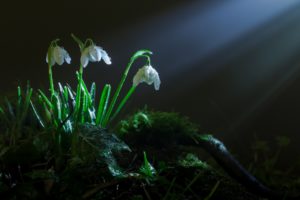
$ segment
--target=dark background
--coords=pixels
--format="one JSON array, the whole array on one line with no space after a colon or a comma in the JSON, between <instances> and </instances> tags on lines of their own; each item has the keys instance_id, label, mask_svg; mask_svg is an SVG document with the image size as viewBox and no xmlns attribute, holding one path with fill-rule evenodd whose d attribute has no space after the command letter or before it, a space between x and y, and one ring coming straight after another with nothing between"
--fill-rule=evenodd
<instances>
[{"instance_id":1,"label":"dark background","mask_svg":"<svg viewBox=\"0 0 300 200\"><path fill-rule=\"evenodd\" d=\"M54 81L75 84L75 72L78 68L80 52L70 36L71 32L83 39L90 37L107 51L112 58L113 65L107 66L101 62L91 64L85 69L84 78L89 83L96 81L99 90L103 84L108 82L115 88L130 57L136 50L145 48L153 51L152 63L159 73L162 81L161 90L157 93L152 86L140 85L127 106L123 116L147 104L149 108L167 111L175 111L190 117L192 121L200 124L203 129L224 140L227 145L241 155L247 155L251 149L250 145L255 135L259 138L265 138L272 141L276 135L284 135L293 139L283 163L287 164L299 158L300 125L300 86L300 5L295 1L283 2L278 0L230 1L175 1L167 0L95 1L61 1L6 1L1 3L0 22L1 71L0 78L0 90L2 96L15 92L18 85L25 86L28 79L34 88L48 88L47 66L45 62L46 51L51 40L61 38L60 44L66 48L72 57L72 65L54 66ZM140 66L138 62L131 71L126 88L131 84L131 78Z\"/></svg>"}]
</instances>

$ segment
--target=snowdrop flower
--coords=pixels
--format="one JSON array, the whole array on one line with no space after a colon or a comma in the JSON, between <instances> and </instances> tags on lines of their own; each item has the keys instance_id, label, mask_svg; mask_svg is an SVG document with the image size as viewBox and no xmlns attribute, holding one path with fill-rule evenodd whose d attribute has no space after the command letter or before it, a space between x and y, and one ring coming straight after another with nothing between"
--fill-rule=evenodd
<instances>
[{"instance_id":1,"label":"snowdrop flower","mask_svg":"<svg viewBox=\"0 0 300 200\"><path fill-rule=\"evenodd\" d=\"M150 65L145 65L144 67L140 68L136 74L133 79L133 86L135 87L139 84L143 82L145 82L149 85L153 84L154 82L154 86L155 90L159 90L160 85L161 83L158 72Z\"/></svg>"},{"instance_id":2,"label":"snowdrop flower","mask_svg":"<svg viewBox=\"0 0 300 200\"><path fill-rule=\"evenodd\" d=\"M100 47L95 45L91 45L87 47L82 51L81 59L81 63L83 67L86 67L88 65L89 61L92 62L97 62L101 61L101 59L108 65L112 64L111 63L111 59L108 55L107 52Z\"/></svg>"},{"instance_id":3,"label":"snowdrop flower","mask_svg":"<svg viewBox=\"0 0 300 200\"><path fill-rule=\"evenodd\" d=\"M62 65L65 62L69 64L71 63L71 59L67 51L63 48L59 46L54 46L56 47L51 47L46 56L46 62L50 64L52 67L56 62L58 65ZM50 53L50 62L48 59Z\"/></svg>"}]
</instances>

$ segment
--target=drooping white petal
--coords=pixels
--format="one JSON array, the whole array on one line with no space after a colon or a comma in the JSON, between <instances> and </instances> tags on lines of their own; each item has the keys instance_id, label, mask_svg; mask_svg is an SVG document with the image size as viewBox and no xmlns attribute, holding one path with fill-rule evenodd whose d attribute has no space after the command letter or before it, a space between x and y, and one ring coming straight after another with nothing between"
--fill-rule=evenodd
<instances>
[{"instance_id":1,"label":"drooping white petal","mask_svg":"<svg viewBox=\"0 0 300 200\"><path fill-rule=\"evenodd\" d=\"M62 48L58 46L56 46L55 48L54 46L53 53L53 57L55 61L58 65L62 65L64 62L64 53Z\"/></svg>"},{"instance_id":2,"label":"drooping white petal","mask_svg":"<svg viewBox=\"0 0 300 200\"><path fill-rule=\"evenodd\" d=\"M85 67L88 65L89 59L89 49L87 48L85 48L82 53L81 55L80 62L81 60L81 64L84 68Z\"/></svg>"},{"instance_id":3,"label":"drooping white petal","mask_svg":"<svg viewBox=\"0 0 300 200\"><path fill-rule=\"evenodd\" d=\"M112 64L111 59L108 55L106 51L102 49L101 51L103 60L107 65L111 65Z\"/></svg>"},{"instance_id":4,"label":"drooping white petal","mask_svg":"<svg viewBox=\"0 0 300 200\"><path fill-rule=\"evenodd\" d=\"M48 58L49 57L47 52L46 59L46 63L47 63L51 66L53 66L55 63L54 59L50 57L50 64Z\"/></svg>"},{"instance_id":5,"label":"drooping white petal","mask_svg":"<svg viewBox=\"0 0 300 200\"><path fill-rule=\"evenodd\" d=\"M51 46L46 55L46 63L47 63L51 66L53 66L55 63L55 61L53 57L53 49ZM50 64L49 61L49 53L50 55Z\"/></svg>"},{"instance_id":6,"label":"drooping white petal","mask_svg":"<svg viewBox=\"0 0 300 200\"><path fill-rule=\"evenodd\" d=\"M154 86L155 90L157 90L158 91L160 87L161 82L159 77L158 74L157 75L154 80Z\"/></svg>"},{"instance_id":7,"label":"drooping white petal","mask_svg":"<svg viewBox=\"0 0 300 200\"><path fill-rule=\"evenodd\" d=\"M135 75L133 79L133 86L135 86L135 87L142 82L143 82L144 70L144 66L142 69L141 67Z\"/></svg>"},{"instance_id":8,"label":"drooping white petal","mask_svg":"<svg viewBox=\"0 0 300 200\"><path fill-rule=\"evenodd\" d=\"M153 82L153 78L151 69L154 69L150 66L146 66L145 69L144 82L145 82L149 85L151 85Z\"/></svg>"},{"instance_id":9,"label":"drooping white petal","mask_svg":"<svg viewBox=\"0 0 300 200\"><path fill-rule=\"evenodd\" d=\"M152 66L148 65L144 66L145 67L140 68L136 74L133 79L133 86L135 86L135 87L139 84L143 82L148 83L146 84L150 85L154 83L155 90L159 90L160 84L161 82L158 73Z\"/></svg>"},{"instance_id":10,"label":"drooping white petal","mask_svg":"<svg viewBox=\"0 0 300 200\"><path fill-rule=\"evenodd\" d=\"M82 51L81 58L81 63L83 67L85 67L87 66L89 62L99 62L103 57L104 62L109 65L111 64L111 59L106 52L100 47L95 45L91 45L87 47Z\"/></svg>"},{"instance_id":11,"label":"drooping white petal","mask_svg":"<svg viewBox=\"0 0 300 200\"><path fill-rule=\"evenodd\" d=\"M64 59L66 63L70 64L71 62L71 58L67 51L64 49L63 48Z\"/></svg>"},{"instance_id":12,"label":"drooping white petal","mask_svg":"<svg viewBox=\"0 0 300 200\"><path fill-rule=\"evenodd\" d=\"M71 58L68 53L64 48L59 46L54 46L56 47L50 46L46 56L46 62L51 66L53 66L56 62L59 65L61 65L65 62L67 62L69 65L71 61Z\"/></svg>"},{"instance_id":13,"label":"drooping white petal","mask_svg":"<svg viewBox=\"0 0 300 200\"><path fill-rule=\"evenodd\" d=\"M81 63L84 68L88 65L89 59L85 56L81 56L81 60L80 58L81 62Z\"/></svg>"},{"instance_id":14,"label":"drooping white petal","mask_svg":"<svg viewBox=\"0 0 300 200\"><path fill-rule=\"evenodd\" d=\"M97 62L101 61L101 56L102 58L101 50L103 50L99 47L94 45L92 45L88 47L89 51L89 58L91 62Z\"/></svg>"}]
</instances>

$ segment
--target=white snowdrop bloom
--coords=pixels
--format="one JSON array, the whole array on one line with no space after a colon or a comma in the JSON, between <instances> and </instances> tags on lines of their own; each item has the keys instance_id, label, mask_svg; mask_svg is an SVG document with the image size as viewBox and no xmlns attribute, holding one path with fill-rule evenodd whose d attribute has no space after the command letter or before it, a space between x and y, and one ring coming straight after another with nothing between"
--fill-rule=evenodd
<instances>
[{"instance_id":1,"label":"white snowdrop bloom","mask_svg":"<svg viewBox=\"0 0 300 200\"><path fill-rule=\"evenodd\" d=\"M160 85L161 83L158 72L150 65L145 65L144 67L140 68L136 74L133 79L133 86L135 86L135 87L139 84L143 82L148 83L146 84L150 85L154 83L154 86L155 90L159 90Z\"/></svg>"},{"instance_id":2,"label":"white snowdrop bloom","mask_svg":"<svg viewBox=\"0 0 300 200\"><path fill-rule=\"evenodd\" d=\"M62 65L65 62L69 64L71 63L71 58L68 53L64 48L59 46L54 46L56 47L51 47L50 52L50 61L48 60L49 52L47 54L46 58L46 62L50 64L52 67L56 62L58 65Z\"/></svg>"},{"instance_id":3,"label":"white snowdrop bloom","mask_svg":"<svg viewBox=\"0 0 300 200\"><path fill-rule=\"evenodd\" d=\"M107 52L100 47L95 45L91 45L87 47L82 51L81 58L81 63L83 67L86 67L88 65L89 61L93 62L97 62L101 61L102 58L104 62L109 65L111 64L111 59L108 55Z\"/></svg>"}]
</instances>

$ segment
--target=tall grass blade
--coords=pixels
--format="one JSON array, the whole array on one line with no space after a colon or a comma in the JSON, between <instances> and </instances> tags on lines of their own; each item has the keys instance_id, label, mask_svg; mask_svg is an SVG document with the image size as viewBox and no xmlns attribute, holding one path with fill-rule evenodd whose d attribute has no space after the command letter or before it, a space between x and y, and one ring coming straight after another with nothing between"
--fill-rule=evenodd
<instances>
[{"instance_id":1,"label":"tall grass blade","mask_svg":"<svg viewBox=\"0 0 300 200\"><path fill-rule=\"evenodd\" d=\"M51 97L53 98L54 112L54 120L57 121L58 124L62 122L62 113L61 109L62 111L61 101L58 95L56 94L55 94Z\"/></svg>"},{"instance_id":2,"label":"tall grass blade","mask_svg":"<svg viewBox=\"0 0 300 200\"><path fill-rule=\"evenodd\" d=\"M9 120L6 115L2 107L0 107L0 120L2 115L2 119L7 123L5 124L9 125Z\"/></svg>"},{"instance_id":3,"label":"tall grass blade","mask_svg":"<svg viewBox=\"0 0 300 200\"><path fill-rule=\"evenodd\" d=\"M88 96L84 91L83 96L82 103L81 118L81 123L85 123L86 122L85 118L87 112L88 114L88 107L87 109L88 103Z\"/></svg>"},{"instance_id":4,"label":"tall grass blade","mask_svg":"<svg viewBox=\"0 0 300 200\"><path fill-rule=\"evenodd\" d=\"M22 87L18 86L17 91L17 98L16 113L16 118L19 119L21 114L22 104L22 95L21 88Z\"/></svg>"},{"instance_id":5,"label":"tall grass blade","mask_svg":"<svg viewBox=\"0 0 300 200\"><path fill-rule=\"evenodd\" d=\"M95 124L96 120L95 108L93 106L92 108L88 108L88 112L90 120L91 123L94 124Z\"/></svg>"},{"instance_id":6,"label":"tall grass blade","mask_svg":"<svg viewBox=\"0 0 300 200\"><path fill-rule=\"evenodd\" d=\"M15 115L13 107L9 100L6 98L5 97L5 101L9 115L10 115L10 118L13 122L16 118L16 115Z\"/></svg>"},{"instance_id":7,"label":"tall grass blade","mask_svg":"<svg viewBox=\"0 0 300 200\"><path fill-rule=\"evenodd\" d=\"M79 120L78 118L80 114L81 100L81 85L80 80L77 86L76 96L75 105L74 115L75 117L75 121L77 124L77 120Z\"/></svg>"},{"instance_id":8,"label":"tall grass blade","mask_svg":"<svg viewBox=\"0 0 300 200\"><path fill-rule=\"evenodd\" d=\"M63 87L59 82L59 88L61 100L61 113L62 119L67 118L68 114L69 116L70 111L68 99L68 92L66 87Z\"/></svg>"},{"instance_id":9,"label":"tall grass blade","mask_svg":"<svg viewBox=\"0 0 300 200\"><path fill-rule=\"evenodd\" d=\"M103 89L101 95L101 96L98 107L96 118L96 125L102 125L103 119L105 115L107 106L109 100L111 88L111 86L110 84L106 84Z\"/></svg>"},{"instance_id":10,"label":"tall grass blade","mask_svg":"<svg viewBox=\"0 0 300 200\"><path fill-rule=\"evenodd\" d=\"M64 98L67 103L69 102L68 89L66 86L64 86L63 93Z\"/></svg>"},{"instance_id":11,"label":"tall grass blade","mask_svg":"<svg viewBox=\"0 0 300 200\"><path fill-rule=\"evenodd\" d=\"M202 174L202 172L199 172L191 181L186 187L183 192L184 193L191 188L192 185L199 179Z\"/></svg>"},{"instance_id":12,"label":"tall grass blade","mask_svg":"<svg viewBox=\"0 0 300 200\"><path fill-rule=\"evenodd\" d=\"M170 195L171 190L173 187L176 180L176 177L174 177L170 184L170 185L163 199L163 200L167 200L169 195Z\"/></svg>"},{"instance_id":13,"label":"tall grass blade","mask_svg":"<svg viewBox=\"0 0 300 200\"><path fill-rule=\"evenodd\" d=\"M95 106L96 90L96 85L94 81L91 86L90 92L90 96L92 101L92 106Z\"/></svg>"},{"instance_id":14,"label":"tall grass blade","mask_svg":"<svg viewBox=\"0 0 300 200\"><path fill-rule=\"evenodd\" d=\"M129 91L126 95L121 102L112 116L111 119L109 119L108 123L114 119L119 113L124 106L126 102L127 102L129 98L135 90L137 88L134 86L132 86Z\"/></svg>"},{"instance_id":15,"label":"tall grass blade","mask_svg":"<svg viewBox=\"0 0 300 200\"><path fill-rule=\"evenodd\" d=\"M88 99L88 104L91 105L92 103L92 99L90 94L84 81L80 78L80 75L77 71L76 75L77 73L77 78L80 83L82 91L84 92Z\"/></svg>"},{"instance_id":16,"label":"tall grass blade","mask_svg":"<svg viewBox=\"0 0 300 200\"><path fill-rule=\"evenodd\" d=\"M25 101L24 102L23 106L24 106L22 110L20 121L21 122L23 122L26 117L28 114L28 110L30 103L31 98L33 90L33 89L28 86L26 93Z\"/></svg>"},{"instance_id":17,"label":"tall grass blade","mask_svg":"<svg viewBox=\"0 0 300 200\"><path fill-rule=\"evenodd\" d=\"M67 85L67 88L70 99L74 108L75 108L76 104L76 100L74 96L75 94L75 93L70 86L71 85Z\"/></svg>"},{"instance_id":18,"label":"tall grass blade","mask_svg":"<svg viewBox=\"0 0 300 200\"><path fill-rule=\"evenodd\" d=\"M212 189L207 197L204 198L204 200L210 200L213 195L219 186L221 181L220 180L218 181L217 182Z\"/></svg>"},{"instance_id":19,"label":"tall grass blade","mask_svg":"<svg viewBox=\"0 0 300 200\"><path fill-rule=\"evenodd\" d=\"M40 109L44 111L42 115L43 115L43 118L46 123L51 124L56 122L53 120L53 116L52 111L50 113L50 109L45 102L42 96L40 94L38 97L40 105L42 106L42 109Z\"/></svg>"},{"instance_id":20,"label":"tall grass blade","mask_svg":"<svg viewBox=\"0 0 300 200\"><path fill-rule=\"evenodd\" d=\"M39 89L38 91L41 96L43 100L50 109L52 109L52 103L51 102L43 92Z\"/></svg>"},{"instance_id":21,"label":"tall grass blade","mask_svg":"<svg viewBox=\"0 0 300 200\"><path fill-rule=\"evenodd\" d=\"M44 128L45 128L45 124L40 116L37 111L34 105L30 99L30 104L33 111L40 125Z\"/></svg>"}]
</instances>

